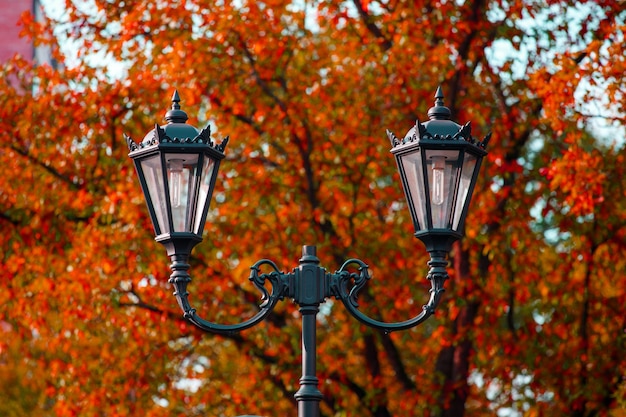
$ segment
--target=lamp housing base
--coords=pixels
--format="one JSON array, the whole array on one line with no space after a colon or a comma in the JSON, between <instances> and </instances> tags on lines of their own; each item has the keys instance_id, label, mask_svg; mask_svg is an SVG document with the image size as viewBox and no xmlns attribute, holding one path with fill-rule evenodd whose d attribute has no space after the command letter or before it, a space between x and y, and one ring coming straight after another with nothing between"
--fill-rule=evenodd
<instances>
[{"instance_id":1,"label":"lamp housing base","mask_svg":"<svg viewBox=\"0 0 626 417\"><path fill-rule=\"evenodd\" d=\"M448 253L451 251L453 243L463 237L463 234L449 229L429 229L431 230L420 231L415 233L414 236L423 242L426 248L429 253L442 251Z\"/></svg>"},{"instance_id":2,"label":"lamp housing base","mask_svg":"<svg viewBox=\"0 0 626 417\"><path fill-rule=\"evenodd\" d=\"M156 237L155 240L163 245L166 249L168 256L181 255L189 256L193 248L202 241L202 237L190 232L177 232L173 233L162 234Z\"/></svg>"}]
</instances>

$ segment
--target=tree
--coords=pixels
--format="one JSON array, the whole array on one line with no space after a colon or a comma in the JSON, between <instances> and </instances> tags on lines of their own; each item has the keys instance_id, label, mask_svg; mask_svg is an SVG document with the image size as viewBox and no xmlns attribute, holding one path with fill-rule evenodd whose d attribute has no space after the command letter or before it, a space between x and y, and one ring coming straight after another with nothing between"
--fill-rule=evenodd
<instances>
[{"instance_id":1,"label":"tree","mask_svg":"<svg viewBox=\"0 0 626 417\"><path fill-rule=\"evenodd\" d=\"M54 49L65 70L35 67L17 57L3 68L0 102L0 159L7 170L0 180L1 265L5 278L1 295L0 381L6 389L0 410L9 415L184 415L293 414L300 362L299 320L293 304L283 302L265 325L228 337L201 334L181 318L167 283L166 253L152 240L152 230L121 133L139 137L162 119L174 88L178 88L192 125L216 125L215 137L231 136L203 244L193 251L191 293L203 316L232 323L255 313L259 297L245 281L248 265L265 256L284 268L296 265L300 244L316 244L323 264L335 269L348 257L358 256L371 265L374 279L361 308L390 322L416 314L426 297L426 255L414 237L383 129L407 130L428 112L436 86L441 84L455 119L472 122L476 132L494 132L467 223L466 238L452 252L452 279L436 318L411 331L386 335L363 328L330 299L318 325L319 364L324 416L488 416L510 409L525 415L624 416L625 208L623 137L607 143L590 124L598 117L581 104L601 90L615 132L624 135L624 8L614 2L440 2L354 1L350 2L95 2L91 9L68 1L66 20L36 23L26 17L23 29L38 43L70 42L78 56L68 59L71 49ZM112 78L106 70L117 61L124 75Z\"/></svg>"}]
</instances>

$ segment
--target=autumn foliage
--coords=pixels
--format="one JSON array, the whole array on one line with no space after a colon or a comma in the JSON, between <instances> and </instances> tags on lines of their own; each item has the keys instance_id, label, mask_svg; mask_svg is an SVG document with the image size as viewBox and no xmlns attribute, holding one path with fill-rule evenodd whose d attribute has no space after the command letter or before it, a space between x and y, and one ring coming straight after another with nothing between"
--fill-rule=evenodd
<instances>
[{"instance_id":1,"label":"autumn foliage","mask_svg":"<svg viewBox=\"0 0 626 417\"><path fill-rule=\"evenodd\" d=\"M95 1L88 3L66 1L64 12L39 23L25 15L22 30L38 45L49 45L61 67L36 66L19 56L4 64L0 81L0 251L0 416L178 416L295 415L294 396L300 375L300 321L295 305L285 300L262 326L228 337L202 334L183 320L167 282L169 261L154 235L122 134L138 139L162 121L175 87L193 126L213 125L215 138L232 138L220 171L204 242L193 251L190 293L201 315L219 322L237 322L256 313L259 295L246 280L249 266L260 258L270 258L286 271L296 265L302 244L316 244L323 265L335 271L346 258L359 257L370 265L374 278L360 306L371 315L392 322L413 316L427 299L426 255L412 228L384 129L400 132L425 119L438 84L456 121L471 121L477 135L494 132L467 220L466 238L453 249L447 292L435 317L416 329L387 335L365 328L349 316L339 302L327 301L318 322L318 362L323 416L466 416L625 417L626 410L626 166L624 149L626 120L626 10L620 1L328 1Z\"/></svg>"}]
</instances>

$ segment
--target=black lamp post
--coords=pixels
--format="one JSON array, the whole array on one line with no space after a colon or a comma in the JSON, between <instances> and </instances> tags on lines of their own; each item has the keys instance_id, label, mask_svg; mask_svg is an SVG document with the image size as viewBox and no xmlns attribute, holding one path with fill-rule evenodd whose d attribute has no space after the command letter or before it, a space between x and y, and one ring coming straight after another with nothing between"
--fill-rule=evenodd
<instances>
[{"instance_id":1,"label":"black lamp post","mask_svg":"<svg viewBox=\"0 0 626 417\"><path fill-rule=\"evenodd\" d=\"M278 301L287 296L299 305L302 318L302 376L296 396L299 417L318 417L321 398L316 373L316 318L320 304L330 297L338 298L355 318L368 326L388 332L415 327L433 314L443 292L444 282L448 278L446 258L453 242L462 237L464 222L489 135L481 143L472 138L469 123L462 127L450 120L450 110L444 106L442 92L437 89L435 105L427 112L430 120L424 123L417 122L402 140L387 131L398 166L416 232L415 236L423 242L431 256L427 278L431 283L430 298L420 314L406 321L387 323L371 319L358 309L357 294L370 278L367 265L359 259L349 259L333 274L321 266L314 246L303 246L299 266L285 274L271 260L263 259L251 266L250 280L262 294L263 301L256 316L238 324L224 325L210 322L199 317L188 301L187 285L190 281L188 260L193 247L200 242L220 162L223 158L228 138L217 144L211 141L209 127L199 131L186 123L187 115L180 109L178 92L174 92L172 107L165 116L167 125L157 126L138 144L125 135L138 175L155 231L157 241L164 245L172 261L170 282L175 288L174 294L187 319L203 331L226 334L236 332L257 325L271 312ZM272 273L261 273L261 266L272 268ZM266 280L271 282L271 294L265 287ZM359 272L350 272L350 267L355 267Z\"/></svg>"}]
</instances>

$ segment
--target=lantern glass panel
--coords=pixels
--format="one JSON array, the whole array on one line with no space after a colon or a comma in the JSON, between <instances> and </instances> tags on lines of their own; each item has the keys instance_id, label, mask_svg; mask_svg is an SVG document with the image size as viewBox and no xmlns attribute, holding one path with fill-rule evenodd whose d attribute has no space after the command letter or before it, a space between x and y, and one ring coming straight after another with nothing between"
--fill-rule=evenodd
<instances>
[{"instance_id":1,"label":"lantern glass panel","mask_svg":"<svg viewBox=\"0 0 626 417\"><path fill-rule=\"evenodd\" d=\"M165 157L167 169L170 201L172 217L173 232L193 232L191 220L194 214L192 211L197 174L199 154L191 154L168 153Z\"/></svg>"},{"instance_id":2,"label":"lantern glass panel","mask_svg":"<svg viewBox=\"0 0 626 417\"><path fill-rule=\"evenodd\" d=\"M450 228L450 221L455 197L454 193L459 167L459 160L460 150L425 149L426 170L430 197L432 227L436 229Z\"/></svg>"},{"instance_id":3,"label":"lantern glass panel","mask_svg":"<svg viewBox=\"0 0 626 417\"><path fill-rule=\"evenodd\" d=\"M213 159L205 156L203 162L202 170L200 174L201 175L197 200L195 209L194 228L194 232L199 235L202 235L204 224L204 220L206 217L206 212L208 208L209 201L211 197L213 184L212 185L216 163Z\"/></svg>"},{"instance_id":4,"label":"lantern glass panel","mask_svg":"<svg viewBox=\"0 0 626 417\"><path fill-rule=\"evenodd\" d=\"M169 218L167 208L165 186L160 156L159 154L140 160L140 165L147 189L143 193L149 195L149 204L151 204L154 215L153 220L154 226L157 234L169 233Z\"/></svg>"},{"instance_id":5,"label":"lantern glass panel","mask_svg":"<svg viewBox=\"0 0 626 417\"><path fill-rule=\"evenodd\" d=\"M477 165L478 158L472 154L466 153L463 162L456 199L454 216L453 221L453 230L458 230L465 207L469 202L472 182Z\"/></svg>"},{"instance_id":6,"label":"lantern glass panel","mask_svg":"<svg viewBox=\"0 0 626 417\"><path fill-rule=\"evenodd\" d=\"M401 168L404 173L405 183L408 188L405 192L412 212L416 218L414 218L415 227L416 231L421 230L428 229L427 214L425 199L425 194L423 168L421 154L418 149L414 152L400 156Z\"/></svg>"}]
</instances>

